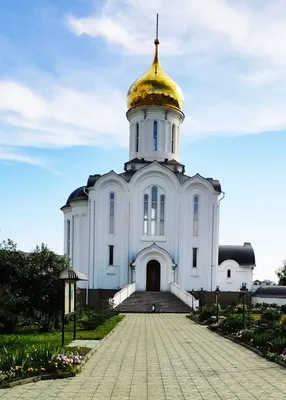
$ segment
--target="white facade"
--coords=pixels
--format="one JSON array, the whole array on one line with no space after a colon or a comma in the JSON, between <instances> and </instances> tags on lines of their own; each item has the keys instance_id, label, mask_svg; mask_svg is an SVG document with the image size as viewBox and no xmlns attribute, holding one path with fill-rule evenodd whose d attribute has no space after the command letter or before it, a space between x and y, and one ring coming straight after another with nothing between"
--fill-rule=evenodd
<instances>
[{"instance_id":1,"label":"white facade","mask_svg":"<svg viewBox=\"0 0 286 400\"><path fill-rule=\"evenodd\" d=\"M240 265L234 260L227 260L223 262L218 266L218 278L219 286L221 291L239 291L242 283L243 282L247 284L247 288L249 289L252 287L253 277L253 271L254 265L250 265L244 266Z\"/></svg>"},{"instance_id":2,"label":"white facade","mask_svg":"<svg viewBox=\"0 0 286 400\"><path fill-rule=\"evenodd\" d=\"M125 165L125 172L117 175L113 170L103 176L98 175L90 176L87 185L78 189L71 194L66 204L62 209L65 221L64 238L64 252L71 258L73 269L87 274L89 278L89 288L98 289L120 289L135 281L137 290L156 290L169 291L172 282L187 291L203 289L209 291L215 290L218 284L221 290L238 291L242 282L252 283L252 267L241 267L233 260L227 260L218 267L219 237L219 211L222 194L219 182L210 178L204 178L198 174L191 177L184 174L184 165L180 163L180 126L184 119L184 115L179 109L166 105L142 105L130 109L127 113L127 118L130 124L129 160ZM231 269L231 280L226 279L226 269Z\"/></svg>"}]
</instances>

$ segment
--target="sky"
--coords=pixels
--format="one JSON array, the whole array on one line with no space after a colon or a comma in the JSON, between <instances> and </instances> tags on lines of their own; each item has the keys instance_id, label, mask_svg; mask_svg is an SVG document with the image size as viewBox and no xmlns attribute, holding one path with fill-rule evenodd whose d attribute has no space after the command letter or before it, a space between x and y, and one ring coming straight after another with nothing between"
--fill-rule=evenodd
<instances>
[{"instance_id":1,"label":"sky","mask_svg":"<svg viewBox=\"0 0 286 400\"><path fill-rule=\"evenodd\" d=\"M130 86L152 63L156 13L159 13L160 58L164 68L183 90L185 121L181 128L181 162L185 163L187 175L199 174L219 180L226 195L221 204L220 233L220 244L241 244L251 241L256 255L255 279L276 279L275 271L286 257L286 156L286 4L284 0L159 0L30 0L0 0L0 241L11 237L22 251L30 251L43 242L58 253L63 253L63 216L60 208L74 189L85 184L90 174L105 173L112 169L121 173L128 158L128 123L126 119L126 94Z\"/></svg>"}]
</instances>

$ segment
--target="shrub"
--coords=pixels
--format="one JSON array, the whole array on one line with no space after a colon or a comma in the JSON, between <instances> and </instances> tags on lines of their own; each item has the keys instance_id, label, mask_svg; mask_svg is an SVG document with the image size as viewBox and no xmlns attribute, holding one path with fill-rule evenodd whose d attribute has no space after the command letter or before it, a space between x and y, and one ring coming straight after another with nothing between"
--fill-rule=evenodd
<instances>
[{"instance_id":1,"label":"shrub","mask_svg":"<svg viewBox=\"0 0 286 400\"><path fill-rule=\"evenodd\" d=\"M97 328L99 326L103 324L106 319L106 317L102 315L94 314L92 315L90 315L88 319L83 319L79 321L79 325L81 329L86 330L93 330Z\"/></svg>"},{"instance_id":2,"label":"shrub","mask_svg":"<svg viewBox=\"0 0 286 400\"><path fill-rule=\"evenodd\" d=\"M269 324L274 325L272 324L276 323L280 322L281 318L281 313L278 309L268 308L261 313L261 318L260 320L262 324Z\"/></svg>"},{"instance_id":3,"label":"shrub","mask_svg":"<svg viewBox=\"0 0 286 400\"><path fill-rule=\"evenodd\" d=\"M276 353L282 353L284 349L286 346L286 337L276 337L271 340L271 345L273 349Z\"/></svg>"},{"instance_id":4,"label":"shrub","mask_svg":"<svg viewBox=\"0 0 286 400\"><path fill-rule=\"evenodd\" d=\"M241 315L231 314L225 319L219 322L218 330L222 333L225 334L230 334L238 331L243 329L244 327L243 317Z\"/></svg>"},{"instance_id":5,"label":"shrub","mask_svg":"<svg viewBox=\"0 0 286 400\"><path fill-rule=\"evenodd\" d=\"M254 332L250 341L253 346L256 347L264 347L268 345L269 345L269 341L271 340L272 334L273 333L268 332L260 333Z\"/></svg>"},{"instance_id":6,"label":"shrub","mask_svg":"<svg viewBox=\"0 0 286 400\"><path fill-rule=\"evenodd\" d=\"M216 305L205 305L203 308L202 312L199 315L199 321L202 322L206 321L207 320L211 317L215 315L216 315Z\"/></svg>"},{"instance_id":7,"label":"shrub","mask_svg":"<svg viewBox=\"0 0 286 400\"><path fill-rule=\"evenodd\" d=\"M283 314L286 314L286 304L285 304L281 306L280 309Z\"/></svg>"}]
</instances>

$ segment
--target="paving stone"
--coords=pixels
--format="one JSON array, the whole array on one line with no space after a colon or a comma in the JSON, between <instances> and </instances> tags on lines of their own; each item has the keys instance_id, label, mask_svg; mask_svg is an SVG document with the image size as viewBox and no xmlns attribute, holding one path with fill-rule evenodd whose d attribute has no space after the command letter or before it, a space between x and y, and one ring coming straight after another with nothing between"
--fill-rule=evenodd
<instances>
[{"instance_id":1,"label":"paving stone","mask_svg":"<svg viewBox=\"0 0 286 400\"><path fill-rule=\"evenodd\" d=\"M127 400L162 400L197 400L201 399L244 400L256 399L263 400L273 400L286 399L286 369L265 360L248 350L211 332L205 327L196 324L180 314L134 314L126 316L114 333L101 344L85 366L80 374L75 377L62 380L43 381L0 391L0 400L24 399L51 400L69 399L82 400L113 400L118 399Z\"/></svg>"}]
</instances>

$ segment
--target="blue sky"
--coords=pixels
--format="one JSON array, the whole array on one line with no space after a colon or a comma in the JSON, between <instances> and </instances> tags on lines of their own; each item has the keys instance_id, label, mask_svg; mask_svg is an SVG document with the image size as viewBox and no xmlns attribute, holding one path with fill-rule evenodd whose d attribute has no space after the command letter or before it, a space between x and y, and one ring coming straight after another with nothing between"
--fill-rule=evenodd
<instances>
[{"instance_id":1,"label":"blue sky","mask_svg":"<svg viewBox=\"0 0 286 400\"><path fill-rule=\"evenodd\" d=\"M155 14L160 13L160 57L164 68L181 87L185 97L184 111L186 118L181 130L181 161L186 164L186 172L191 175L198 172L204 176L219 179L226 196L221 205L220 244L241 244L249 240L254 246L257 262L255 277L275 279L275 271L286 257L285 242L286 215L285 211L286 85L286 2L282 0L181 0L179 9L172 0L60 0L2 0L0 4L0 183L2 188L0 198L0 240L11 238L17 242L20 249L29 251L42 242L61 254L63 246L63 219L60 209L73 189L86 183L89 174L104 173L111 169L120 172L128 158L128 125L125 117L127 92L129 87L150 65L153 53Z\"/></svg>"}]
</instances>

